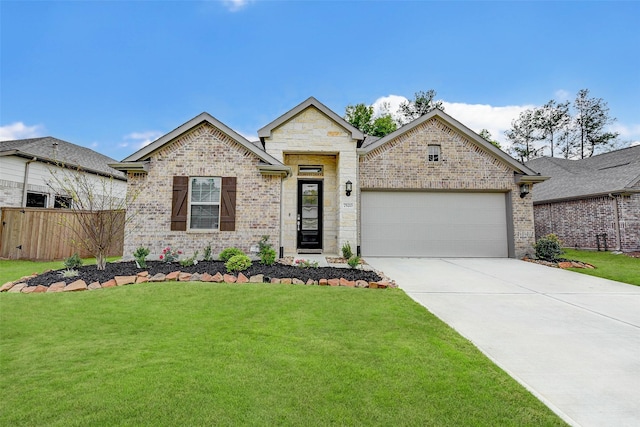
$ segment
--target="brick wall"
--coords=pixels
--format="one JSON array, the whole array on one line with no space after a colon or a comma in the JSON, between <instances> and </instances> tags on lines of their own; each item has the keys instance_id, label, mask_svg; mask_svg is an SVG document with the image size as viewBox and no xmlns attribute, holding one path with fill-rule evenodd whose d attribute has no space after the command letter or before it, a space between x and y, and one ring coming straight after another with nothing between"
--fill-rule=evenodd
<instances>
[{"instance_id":1,"label":"brick wall","mask_svg":"<svg viewBox=\"0 0 640 427\"><path fill-rule=\"evenodd\" d=\"M512 194L513 223L514 229L514 245L516 258L533 253L534 234L533 209L530 195L521 199L519 195L519 189L514 180L514 171L510 166L487 152L439 119L433 118L360 158L359 176L361 189L400 189L462 191L497 191ZM427 162L427 144L437 144L441 146L442 162Z\"/></svg>"},{"instance_id":2,"label":"brick wall","mask_svg":"<svg viewBox=\"0 0 640 427\"><path fill-rule=\"evenodd\" d=\"M262 235L269 235L271 244L277 248L279 244L280 176L262 176L256 167L260 161L255 155L211 125L204 122L165 146L151 157L148 174L129 173L129 191L138 198L129 205L128 213L131 218L125 238L124 256L129 257L138 246L148 247L151 251L150 259L156 259L163 247L169 245L176 249L182 249L188 257L197 249L202 256L204 247L211 243L214 255L231 246L239 247L248 253L251 246L257 244ZM236 210L236 231L170 231L173 175L237 177Z\"/></svg>"},{"instance_id":3,"label":"brick wall","mask_svg":"<svg viewBox=\"0 0 640 427\"><path fill-rule=\"evenodd\" d=\"M534 206L536 239L550 233L556 234L563 242L564 246L591 249L597 248L596 234L606 233L608 248L626 251L640 250L640 195L635 194L630 196L617 196L613 198L606 196L550 203L542 203ZM620 226L616 227L616 208ZM618 248L618 238L621 241ZM620 232L618 237L618 227Z\"/></svg>"}]
</instances>

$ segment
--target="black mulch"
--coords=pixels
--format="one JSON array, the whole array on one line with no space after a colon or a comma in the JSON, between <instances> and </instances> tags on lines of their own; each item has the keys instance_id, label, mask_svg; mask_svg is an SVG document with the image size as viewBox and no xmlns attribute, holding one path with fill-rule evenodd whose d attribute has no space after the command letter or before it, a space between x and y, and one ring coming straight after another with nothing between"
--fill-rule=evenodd
<instances>
[{"instance_id":1,"label":"black mulch","mask_svg":"<svg viewBox=\"0 0 640 427\"><path fill-rule=\"evenodd\" d=\"M53 283L63 281L68 284L80 279L88 284L94 282L103 283L117 276L131 276L147 270L151 276L157 273L167 274L176 271L192 273L208 273L214 276L218 271L222 274L228 273L222 261L200 261L194 266L184 267L177 263L170 264L158 261L147 261L147 268L137 268L135 262L130 262L122 262L108 263L105 270L97 270L96 266L83 266L78 269L79 275L74 277L65 278L61 276L61 270L44 273L28 281L27 286L43 285L47 287ZM250 268L242 272L247 277L262 274L267 278L296 278L305 282L309 279L314 280L340 278L351 280L380 281L382 277L371 271L365 271L358 269L348 269L328 267L309 268L305 269L278 263L268 267L255 261Z\"/></svg>"}]
</instances>

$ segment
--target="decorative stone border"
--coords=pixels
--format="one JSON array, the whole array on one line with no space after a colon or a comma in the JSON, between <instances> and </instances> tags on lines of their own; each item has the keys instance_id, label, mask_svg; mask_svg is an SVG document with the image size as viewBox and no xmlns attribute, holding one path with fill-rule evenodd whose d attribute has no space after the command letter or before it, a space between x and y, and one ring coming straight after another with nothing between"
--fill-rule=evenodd
<instances>
[{"instance_id":1,"label":"decorative stone border","mask_svg":"<svg viewBox=\"0 0 640 427\"><path fill-rule=\"evenodd\" d=\"M267 278L261 274L249 277L240 272L237 276L229 274L222 274L218 272L214 276L207 273L188 273L177 271L166 274L158 273L152 276L146 271L133 276L116 276L112 279L104 283L94 282L87 285L84 280L77 280L69 284L62 282L56 282L47 287L42 285L34 286L27 286L25 281L37 277L37 274L23 277L15 281L6 283L0 287L0 292L21 293L44 293L69 292L91 290L149 282L167 282L176 281L189 282L236 283L240 284L247 283L260 283L332 286L378 289L394 288L398 286L392 281L382 280L378 282L369 282L362 280L351 281L343 278L335 278L303 281L296 278Z\"/></svg>"},{"instance_id":2,"label":"decorative stone border","mask_svg":"<svg viewBox=\"0 0 640 427\"><path fill-rule=\"evenodd\" d=\"M525 257L523 260L524 261L535 263L551 267L564 269L571 268L595 269L596 267L590 264L577 261L570 261L552 262L543 260L533 259Z\"/></svg>"}]
</instances>

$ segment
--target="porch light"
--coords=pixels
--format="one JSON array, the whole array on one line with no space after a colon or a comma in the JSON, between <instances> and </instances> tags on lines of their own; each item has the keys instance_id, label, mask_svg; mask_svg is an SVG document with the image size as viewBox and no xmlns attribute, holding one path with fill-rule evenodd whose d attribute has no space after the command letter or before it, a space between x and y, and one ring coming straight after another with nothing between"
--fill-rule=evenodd
<instances>
[{"instance_id":1,"label":"porch light","mask_svg":"<svg viewBox=\"0 0 640 427\"><path fill-rule=\"evenodd\" d=\"M345 184L346 196L350 196L352 191L352 183L349 179Z\"/></svg>"},{"instance_id":2,"label":"porch light","mask_svg":"<svg viewBox=\"0 0 640 427\"><path fill-rule=\"evenodd\" d=\"M523 198L530 192L530 185L524 183L520 185L520 197Z\"/></svg>"}]
</instances>

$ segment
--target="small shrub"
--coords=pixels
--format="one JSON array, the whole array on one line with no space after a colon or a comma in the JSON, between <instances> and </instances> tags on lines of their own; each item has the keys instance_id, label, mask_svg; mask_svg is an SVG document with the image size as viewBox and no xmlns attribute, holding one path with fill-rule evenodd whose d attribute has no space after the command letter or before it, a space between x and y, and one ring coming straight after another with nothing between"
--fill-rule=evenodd
<instances>
[{"instance_id":1,"label":"small shrub","mask_svg":"<svg viewBox=\"0 0 640 427\"><path fill-rule=\"evenodd\" d=\"M267 235L263 235L261 239L258 243L259 249L259 254L262 255L262 253L268 250L273 248L272 244L268 242L269 238L269 236Z\"/></svg>"},{"instance_id":2,"label":"small shrub","mask_svg":"<svg viewBox=\"0 0 640 427\"><path fill-rule=\"evenodd\" d=\"M358 256L357 255L350 257L347 262L350 267L355 269L356 268L360 265L360 260L362 259Z\"/></svg>"},{"instance_id":3,"label":"small shrub","mask_svg":"<svg viewBox=\"0 0 640 427\"><path fill-rule=\"evenodd\" d=\"M260 252L260 259L261 264L269 266L274 264L276 259L276 253L275 249L271 248L266 248L268 249L264 249L264 251Z\"/></svg>"},{"instance_id":4,"label":"small shrub","mask_svg":"<svg viewBox=\"0 0 640 427\"><path fill-rule=\"evenodd\" d=\"M67 270L71 270L79 268L83 263L82 259L79 257L78 253L74 253L73 255L69 257L64 259L63 263L65 267Z\"/></svg>"},{"instance_id":5,"label":"small shrub","mask_svg":"<svg viewBox=\"0 0 640 427\"><path fill-rule=\"evenodd\" d=\"M296 267L301 268L318 268L318 263L317 261L313 261L301 259L297 259L295 262Z\"/></svg>"},{"instance_id":6,"label":"small shrub","mask_svg":"<svg viewBox=\"0 0 640 427\"><path fill-rule=\"evenodd\" d=\"M352 258L353 254L349 241L347 241L342 247L341 249L343 257L344 258L348 260Z\"/></svg>"},{"instance_id":7,"label":"small shrub","mask_svg":"<svg viewBox=\"0 0 640 427\"><path fill-rule=\"evenodd\" d=\"M197 264L198 261L197 260L198 251L196 251L192 257L186 258L179 261L180 265L184 267L192 266Z\"/></svg>"},{"instance_id":8,"label":"small shrub","mask_svg":"<svg viewBox=\"0 0 640 427\"><path fill-rule=\"evenodd\" d=\"M79 273L77 270L68 268L60 272L61 277L65 278L76 277L80 274Z\"/></svg>"},{"instance_id":9,"label":"small shrub","mask_svg":"<svg viewBox=\"0 0 640 427\"><path fill-rule=\"evenodd\" d=\"M243 271L249 268L252 264L251 260L247 255L243 254L238 254L231 257L226 261L225 266L228 272Z\"/></svg>"},{"instance_id":10,"label":"small shrub","mask_svg":"<svg viewBox=\"0 0 640 427\"><path fill-rule=\"evenodd\" d=\"M548 234L537 241L534 246L536 255L537 258L546 260L551 261L556 261L560 255L564 253L562 249L562 243L558 236L554 234Z\"/></svg>"},{"instance_id":11,"label":"small shrub","mask_svg":"<svg viewBox=\"0 0 640 427\"><path fill-rule=\"evenodd\" d=\"M134 257L140 268L146 268L146 257L149 255L150 251L148 248L142 247L138 247L134 253L133 254Z\"/></svg>"},{"instance_id":12,"label":"small shrub","mask_svg":"<svg viewBox=\"0 0 640 427\"><path fill-rule=\"evenodd\" d=\"M206 261L212 261L213 258L212 253L212 249L210 244L204 248L203 260Z\"/></svg>"},{"instance_id":13,"label":"small shrub","mask_svg":"<svg viewBox=\"0 0 640 427\"><path fill-rule=\"evenodd\" d=\"M241 249L233 247L229 248L227 248L222 251L219 255L219 259L222 261L226 262L230 260L233 257L237 255L245 255L245 254Z\"/></svg>"},{"instance_id":14,"label":"small shrub","mask_svg":"<svg viewBox=\"0 0 640 427\"><path fill-rule=\"evenodd\" d=\"M178 261L180 255L182 255L182 251L180 250L174 250L170 248L172 247L167 246L167 247L163 249L162 253L159 257L160 260L166 263L171 263L177 261Z\"/></svg>"}]
</instances>

